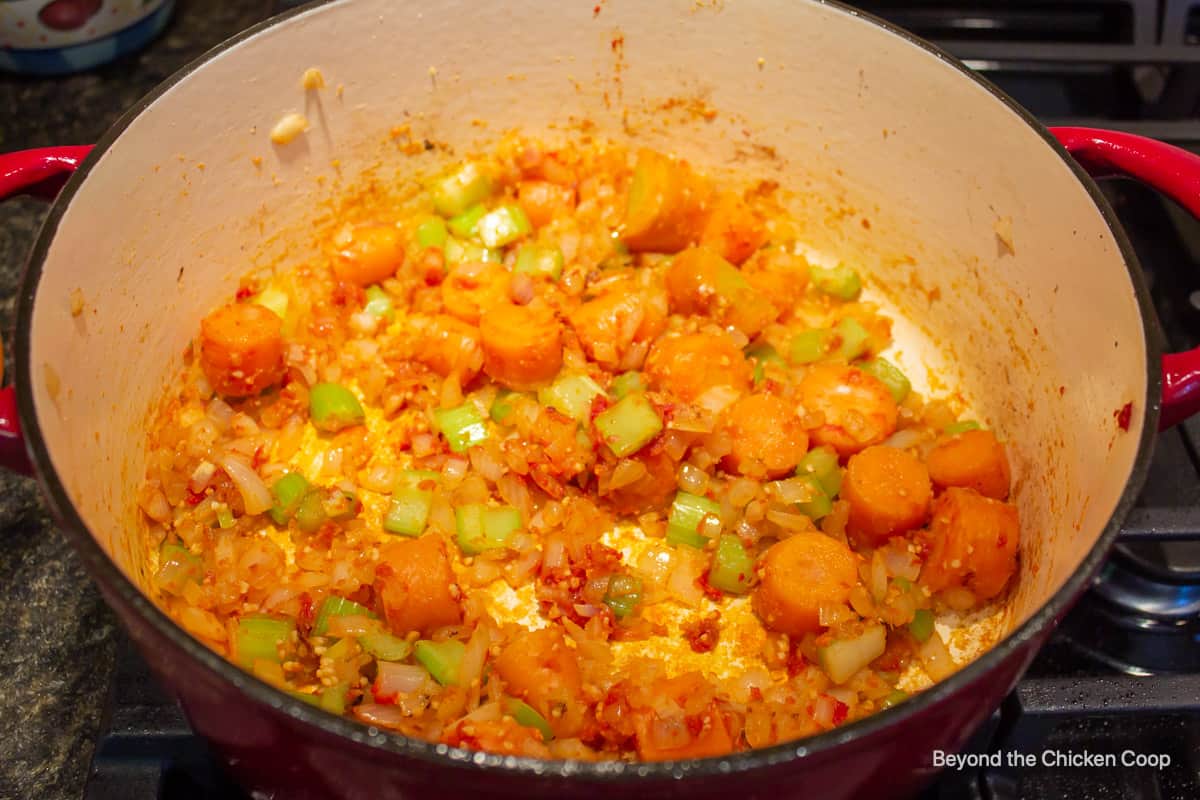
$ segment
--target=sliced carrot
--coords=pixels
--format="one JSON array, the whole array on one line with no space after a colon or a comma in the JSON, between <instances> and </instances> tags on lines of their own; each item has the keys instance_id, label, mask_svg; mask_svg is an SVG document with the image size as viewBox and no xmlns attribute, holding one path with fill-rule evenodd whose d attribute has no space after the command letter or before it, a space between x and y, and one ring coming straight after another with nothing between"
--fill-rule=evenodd
<instances>
[{"instance_id":1,"label":"sliced carrot","mask_svg":"<svg viewBox=\"0 0 1200 800\"><path fill-rule=\"evenodd\" d=\"M582 685L577 655L556 626L518 634L495 658L494 665L496 672L504 682L508 692L528 703L544 717L559 736L569 736L578 732L582 721L582 710L579 703Z\"/></svg>"},{"instance_id":2,"label":"sliced carrot","mask_svg":"<svg viewBox=\"0 0 1200 800\"><path fill-rule=\"evenodd\" d=\"M443 540L435 534L428 534L419 538L392 542L381 548L379 565L376 570L375 588L389 628L397 635L404 636L413 630L427 634L440 627L462 622L462 611L457 599L460 595Z\"/></svg>"},{"instance_id":3,"label":"sliced carrot","mask_svg":"<svg viewBox=\"0 0 1200 800\"><path fill-rule=\"evenodd\" d=\"M775 319L776 313L770 301L749 283L735 266L707 247L693 247L680 252L672 261L666 275L666 285L671 298L672 310L679 313L704 315L736 328L750 337L757 335L764 327Z\"/></svg>"},{"instance_id":4,"label":"sliced carrot","mask_svg":"<svg viewBox=\"0 0 1200 800\"><path fill-rule=\"evenodd\" d=\"M775 395L762 393L744 396L725 409L722 415L722 427L729 435L733 450L722 459L721 466L728 471L755 478L778 477L791 472L807 451L808 437L796 412L796 406Z\"/></svg>"},{"instance_id":5,"label":"sliced carrot","mask_svg":"<svg viewBox=\"0 0 1200 800\"><path fill-rule=\"evenodd\" d=\"M801 403L807 412L821 415L823 422L809 432L815 444L832 446L843 456L855 453L871 445L880 443L895 431L898 417L898 407L886 386L876 378L854 367L835 364L816 364L809 367L799 385Z\"/></svg>"},{"instance_id":6,"label":"sliced carrot","mask_svg":"<svg viewBox=\"0 0 1200 800\"><path fill-rule=\"evenodd\" d=\"M357 227L352 230L350 243L339 251L333 263L333 271L340 279L363 286L379 282L394 275L404 262L404 250L399 230L391 225L370 224Z\"/></svg>"},{"instance_id":7,"label":"sliced carrot","mask_svg":"<svg viewBox=\"0 0 1200 800\"><path fill-rule=\"evenodd\" d=\"M489 262L472 262L456 265L445 277L440 288L443 307L446 313L472 324L478 324L483 313L488 309L507 298L510 275L501 265Z\"/></svg>"},{"instance_id":8,"label":"sliced carrot","mask_svg":"<svg viewBox=\"0 0 1200 800\"><path fill-rule=\"evenodd\" d=\"M846 545L822 533L811 531L801 531L773 545L763 556L758 567L760 582L753 592L753 606L767 628L796 637L821 630L820 607L847 603L852 588L858 583L857 557Z\"/></svg>"},{"instance_id":9,"label":"sliced carrot","mask_svg":"<svg viewBox=\"0 0 1200 800\"><path fill-rule=\"evenodd\" d=\"M927 520L932 493L929 472L921 461L906 451L886 446L871 446L849 458L840 496L850 504L847 530L856 539L872 546L882 544L890 537L920 527Z\"/></svg>"},{"instance_id":10,"label":"sliced carrot","mask_svg":"<svg viewBox=\"0 0 1200 800\"><path fill-rule=\"evenodd\" d=\"M478 328L449 315L442 314L427 318L413 319L412 324L414 334L411 341L413 359L428 366L444 378L457 373L461 385L466 385L479 373L483 363L483 353L480 341L480 332Z\"/></svg>"},{"instance_id":11,"label":"sliced carrot","mask_svg":"<svg viewBox=\"0 0 1200 800\"><path fill-rule=\"evenodd\" d=\"M972 430L958 434L942 438L929 453L926 459L930 475L935 485L941 488L953 486L971 488L986 496L1002 500L1008 498L1012 476L1004 447L990 430Z\"/></svg>"},{"instance_id":12,"label":"sliced carrot","mask_svg":"<svg viewBox=\"0 0 1200 800\"><path fill-rule=\"evenodd\" d=\"M484 371L495 380L515 389L529 389L549 380L557 374L562 364L562 326L549 307L536 303L524 306L501 303L490 308L482 319L480 327L481 341L485 357Z\"/></svg>"},{"instance_id":13,"label":"sliced carrot","mask_svg":"<svg viewBox=\"0 0 1200 800\"><path fill-rule=\"evenodd\" d=\"M635 716L638 756L645 761L682 760L729 754L735 747L725 715L717 706L715 702L701 713L690 717L663 716L652 710L639 711Z\"/></svg>"},{"instance_id":14,"label":"sliced carrot","mask_svg":"<svg viewBox=\"0 0 1200 800\"><path fill-rule=\"evenodd\" d=\"M726 335L719 333L694 333L675 336L664 336L654 343L646 360L645 370L653 386L688 402L693 401L706 391L717 386L728 386L738 392L747 391L753 373L743 354Z\"/></svg>"},{"instance_id":15,"label":"sliced carrot","mask_svg":"<svg viewBox=\"0 0 1200 800\"><path fill-rule=\"evenodd\" d=\"M582 304L570 314L569 320L586 352L591 359L609 368L615 368L622 364L634 346L647 343L665 329L668 313L667 297L662 289L655 287L638 287L630 280L614 286L599 296Z\"/></svg>"},{"instance_id":16,"label":"sliced carrot","mask_svg":"<svg viewBox=\"0 0 1200 800\"><path fill-rule=\"evenodd\" d=\"M707 180L697 174L686 163L644 148L639 152L630 189L622 236L631 251L676 252L695 242L699 237L706 217L711 188Z\"/></svg>"},{"instance_id":17,"label":"sliced carrot","mask_svg":"<svg viewBox=\"0 0 1200 800\"><path fill-rule=\"evenodd\" d=\"M676 477L677 465L664 451L649 452L647 447L631 458L645 465L645 474L633 482L624 485L603 495L610 508L617 514L632 515L665 507L676 492Z\"/></svg>"},{"instance_id":18,"label":"sliced carrot","mask_svg":"<svg viewBox=\"0 0 1200 800\"><path fill-rule=\"evenodd\" d=\"M774 247L759 251L744 264L743 273L750 284L771 303L777 319L793 310L802 298L809 279L808 263L802 256L794 255L782 247Z\"/></svg>"},{"instance_id":19,"label":"sliced carrot","mask_svg":"<svg viewBox=\"0 0 1200 800\"><path fill-rule=\"evenodd\" d=\"M766 241L767 232L763 222L738 195L732 192L721 192L715 198L700 238L700 243L719 253L726 259L735 264L742 264Z\"/></svg>"},{"instance_id":20,"label":"sliced carrot","mask_svg":"<svg viewBox=\"0 0 1200 800\"><path fill-rule=\"evenodd\" d=\"M282 322L279 316L261 305L249 303L239 304L234 303L217 309L202 320L199 343L201 366L215 392L225 397L245 397L257 394L280 380L284 373Z\"/></svg>"},{"instance_id":21,"label":"sliced carrot","mask_svg":"<svg viewBox=\"0 0 1200 800\"><path fill-rule=\"evenodd\" d=\"M984 496L973 489L952 487L941 494L933 504L931 524L923 536L927 549L926 559L920 575L920 582L933 592L955 587L966 587L981 601L999 595L1016 570L1016 555L1020 533L1019 517L1016 506Z\"/></svg>"},{"instance_id":22,"label":"sliced carrot","mask_svg":"<svg viewBox=\"0 0 1200 800\"><path fill-rule=\"evenodd\" d=\"M570 216L575 209L575 189L571 186L564 186L544 180L524 180L518 186L518 202L530 222L536 227L544 226L555 219Z\"/></svg>"}]
</instances>

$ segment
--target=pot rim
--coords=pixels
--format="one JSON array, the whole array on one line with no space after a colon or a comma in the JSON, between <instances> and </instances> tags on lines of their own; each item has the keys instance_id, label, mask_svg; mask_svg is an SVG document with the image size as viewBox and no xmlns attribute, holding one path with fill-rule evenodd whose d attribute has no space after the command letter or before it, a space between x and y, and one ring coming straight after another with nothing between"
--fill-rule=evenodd
<instances>
[{"instance_id":1,"label":"pot rim","mask_svg":"<svg viewBox=\"0 0 1200 800\"><path fill-rule=\"evenodd\" d=\"M222 42L171 75L131 107L108 129L66 184L45 219L32 249L20 290L15 335L16 385L21 425L38 480L58 526L67 534L93 579L148 623L158 635L257 705L265 706L318 730L368 747L442 766L464 768L477 773L553 777L622 784L645 780L734 775L826 752L857 739L869 737L914 718L980 680L1056 625L1100 568L1146 478L1156 436L1161 402L1160 348L1153 322L1155 313L1140 264L1115 214L1096 183L1039 121L997 87L944 50L876 16L848 6L837 0L807 0L870 23L922 50L984 89L1023 120L1068 166L1087 192L1119 247L1141 313L1147 368L1141 432L1136 458L1124 489L1104 530L1064 585L1029 619L967 666L903 703L838 728L807 738L720 757L660 762L588 762L543 760L466 750L385 731L321 711L253 677L202 644L160 610L111 560L85 525L56 472L40 431L34 405L31 324L37 289L49 248L62 218L86 176L131 123L167 91L222 53L282 22L338 0L317 0L263 21Z\"/></svg>"}]
</instances>

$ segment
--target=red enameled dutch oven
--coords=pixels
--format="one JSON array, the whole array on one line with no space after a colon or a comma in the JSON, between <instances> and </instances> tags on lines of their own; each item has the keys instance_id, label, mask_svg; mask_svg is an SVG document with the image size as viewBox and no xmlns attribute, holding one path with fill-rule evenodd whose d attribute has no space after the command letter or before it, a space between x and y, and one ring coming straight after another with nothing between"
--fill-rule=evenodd
<instances>
[{"instance_id":1,"label":"red enameled dutch oven","mask_svg":"<svg viewBox=\"0 0 1200 800\"><path fill-rule=\"evenodd\" d=\"M931 751L954 751L999 703L1102 562L1145 477L1156 428L1176 423L1200 407L1200 353L1161 356L1150 333L1153 312L1131 247L1091 176L1140 178L1200 215L1200 158L1132 135L1081 129L1046 130L998 90L934 47L846 6L819 2L508 2L337 0L313 5L250 29L185 68L129 111L97 145L16 153L0 158L0 195L59 192L32 253L20 298L15 384L0 395L1 450L7 466L35 471L56 517L158 677L179 696L195 729L212 743L238 780L262 797L724 797L903 796L932 778ZM553 136L585 130L675 151L705 168L776 180L793 202L805 240L817 252L861 266L874 296L896 315L902 363L915 376L931 370L958 386L1009 444L1023 526L1021 573L983 653L947 680L894 708L815 737L720 758L656 764L544 762L457 750L362 726L298 702L227 663L171 622L137 587L145 584L135 492L144 473L146 424L201 316L233 293L238 277L259 265L302 260L306 229L322 204L369 172L375 180L399 180L434 168L436 154L403 155L395 139L431 140L461 153L511 127ZM304 112L312 127L290 145L273 146L266 133L282 114ZM330 88L304 93L298 77L316 64Z\"/></svg>"}]
</instances>

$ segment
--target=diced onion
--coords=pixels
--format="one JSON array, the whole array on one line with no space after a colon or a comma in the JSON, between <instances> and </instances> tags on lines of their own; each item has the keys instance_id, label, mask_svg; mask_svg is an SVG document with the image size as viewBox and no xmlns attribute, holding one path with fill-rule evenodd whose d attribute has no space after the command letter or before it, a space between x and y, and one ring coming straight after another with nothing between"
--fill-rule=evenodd
<instances>
[{"instance_id":1,"label":"diced onion","mask_svg":"<svg viewBox=\"0 0 1200 800\"><path fill-rule=\"evenodd\" d=\"M680 469L677 485L681 490L699 496L704 496L707 492L709 481L708 474L694 465L685 463Z\"/></svg>"},{"instance_id":2,"label":"diced onion","mask_svg":"<svg viewBox=\"0 0 1200 800\"><path fill-rule=\"evenodd\" d=\"M228 430L234 415L234 409L218 397L213 397L209 402L206 408L206 415L218 428L222 432Z\"/></svg>"},{"instance_id":3,"label":"diced onion","mask_svg":"<svg viewBox=\"0 0 1200 800\"><path fill-rule=\"evenodd\" d=\"M403 723L406 716L404 710L396 706L372 703L356 705L353 709L354 715L361 721L370 725L385 727L398 727Z\"/></svg>"},{"instance_id":4,"label":"diced onion","mask_svg":"<svg viewBox=\"0 0 1200 800\"><path fill-rule=\"evenodd\" d=\"M485 661L490 643L490 636L486 625L478 625L468 641L464 651L458 675L459 685L470 686L474 683L481 683Z\"/></svg>"},{"instance_id":5,"label":"diced onion","mask_svg":"<svg viewBox=\"0 0 1200 800\"><path fill-rule=\"evenodd\" d=\"M907 546L895 547L889 545L880 549L888 572L893 576L903 578L911 582L918 578L920 570L920 564L913 554L907 550Z\"/></svg>"},{"instance_id":6,"label":"diced onion","mask_svg":"<svg viewBox=\"0 0 1200 800\"><path fill-rule=\"evenodd\" d=\"M646 466L642 461L634 459L623 459L617 465L611 475L609 482L609 490L613 491L636 482L647 474Z\"/></svg>"},{"instance_id":7,"label":"diced onion","mask_svg":"<svg viewBox=\"0 0 1200 800\"><path fill-rule=\"evenodd\" d=\"M719 385L710 388L696 398L695 404L707 410L715 416L739 398L740 392L731 386Z\"/></svg>"},{"instance_id":8,"label":"diced onion","mask_svg":"<svg viewBox=\"0 0 1200 800\"><path fill-rule=\"evenodd\" d=\"M405 694L418 691L425 683L427 678L427 673L424 668L414 665L381 661L377 661L377 677L375 685L377 695L381 697L393 697L399 694Z\"/></svg>"},{"instance_id":9,"label":"diced onion","mask_svg":"<svg viewBox=\"0 0 1200 800\"><path fill-rule=\"evenodd\" d=\"M221 456L218 460L218 464L229 476L241 495L247 514L257 514L265 512L273 506L273 500L270 490L254 470L247 463L228 453Z\"/></svg>"},{"instance_id":10,"label":"diced onion","mask_svg":"<svg viewBox=\"0 0 1200 800\"><path fill-rule=\"evenodd\" d=\"M933 634L919 647L918 654L926 671L934 681L940 681L952 674L956 671L956 664L936 629Z\"/></svg>"},{"instance_id":11,"label":"diced onion","mask_svg":"<svg viewBox=\"0 0 1200 800\"><path fill-rule=\"evenodd\" d=\"M915 429L910 428L898 431L883 442L882 445L899 449L907 449L916 445L922 440L922 434Z\"/></svg>"}]
</instances>

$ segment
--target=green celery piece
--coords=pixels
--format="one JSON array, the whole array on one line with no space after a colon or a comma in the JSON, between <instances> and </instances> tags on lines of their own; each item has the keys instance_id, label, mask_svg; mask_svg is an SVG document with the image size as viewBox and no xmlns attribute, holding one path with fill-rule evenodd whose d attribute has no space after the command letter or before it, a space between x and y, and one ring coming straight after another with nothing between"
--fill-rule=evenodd
<instances>
[{"instance_id":1,"label":"green celery piece","mask_svg":"<svg viewBox=\"0 0 1200 800\"><path fill-rule=\"evenodd\" d=\"M947 425L944 429L944 433L948 435L955 435L967 432L973 430L978 430L982 428L979 422L972 420L963 420Z\"/></svg>"},{"instance_id":2,"label":"green celery piece","mask_svg":"<svg viewBox=\"0 0 1200 800\"><path fill-rule=\"evenodd\" d=\"M467 242L454 238L449 238L444 245L445 264L454 265L469 262L489 262L498 263L502 261L502 253L498 250L484 247L474 242Z\"/></svg>"},{"instance_id":3,"label":"green celery piece","mask_svg":"<svg viewBox=\"0 0 1200 800\"><path fill-rule=\"evenodd\" d=\"M221 503L216 506L216 517L219 528L224 529L232 528L236 523L233 513L229 506L225 503Z\"/></svg>"},{"instance_id":4,"label":"green celery piece","mask_svg":"<svg viewBox=\"0 0 1200 800\"><path fill-rule=\"evenodd\" d=\"M630 575L613 575L610 580L603 602L608 605L618 619L626 618L635 610L642 598L643 584L640 578Z\"/></svg>"},{"instance_id":5,"label":"green celery piece","mask_svg":"<svg viewBox=\"0 0 1200 800\"><path fill-rule=\"evenodd\" d=\"M893 578L893 582L901 591L906 592L911 590L913 585L911 581L903 577L898 576Z\"/></svg>"},{"instance_id":6,"label":"green celery piece","mask_svg":"<svg viewBox=\"0 0 1200 800\"><path fill-rule=\"evenodd\" d=\"M432 504L432 492L423 490L413 486L403 486L394 490L390 504L382 523L383 529L390 533L413 537L420 536L425 530Z\"/></svg>"},{"instance_id":7,"label":"green celery piece","mask_svg":"<svg viewBox=\"0 0 1200 800\"><path fill-rule=\"evenodd\" d=\"M647 384L641 373L637 371L628 371L618 376L612 380L610 387L610 392L617 400L621 400L627 395L636 392L642 392L646 390Z\"/></svg>"},{"instance_id":8,"label":"green celery piece","mask_svg":"<svg viewBox=\"0 0 1200 800\"><path fill-rule=\"evenodd\" d=\"M673 544L682 544L702 550L709 539L700 532L700 526L707 516L719 517L721 505L710 499L680 491L673 502L669 518L666 539Z\"/></svg>"},{"instance_id":9,"label":"green celery piece","mask_svg":"<svg viewBox=\"0 0 1200 800\"><path fill-rule=\"evenodd\" d=\"M160 575L162 569L171 564L177 564L179 568L171 581L163 583L164 587L176 594L182 591L185 584L190 581L199 582L203 575L203 562L201 558L193 554L181 544L172 542L165 542L160 549Z\"/></svg>"},{"instance_id":10,"label":"green celery piece","mask_svg":"<svg viewBox=\"0 0 1200 800\"><path fill-rule=\"evenodd\" d=\"M578 421L586 420L589 416L594 398L604 395L604 391L592 378L585 374L568 374L559 376L553 383L539 390L538 395L539 402L544 406L555 409Z\"/></svg>"},{"instance_id":11,"label":"green celery piece","mask_svg":"<svg viewBox=\"0 0 1200 800\"><path fill-rule=\"evenodd\" d=\"M913 620L909 624L909 630L915 639L920 643L927 641L934 632L934 615L927 609L918 609L915 613Z\"/></svg>"},{"instance_id":12,"label":"green celery piece","mask_svg":"<svg viewBox=\"0 0 1200 800\"><path fill-rule=\"evenodd\" d=\"M421 640L415 644L415 659L427 669L434 679L441 685L456 685L465 649L465 644L457 640L448 640L440 642Z\"/></svg>"},{"instance_id":13,"label":"green celery piece","mask_svg":"<svg viewBox=\"0 0 1200 800\"><path fill-rule=\"evenodd\" d=\"M514 408L513 401L520 393L505 389L501 389L498 393L491 406L489 411L489 415L494 422L501 423L510 416Z\"/></svg>"},{"instance_id":14,"label":"green celery piece","mask_svg":"<svg viewBox=\"0 0 1200 800\"><path fill-rule=\"evenodd\" d=\"M738 595L747 593L751 586L754 570L754 561L746 551L739 537L732 534L722 534L719 538L714 552L708 578L709 584L728 593Z\"/></svg>"},{"instance_id":15,"label":"green celery piece","mask_svg":"<svg viewBox=\"0 0 1200 800\"><path fill-rule=\"evenodd\" d=\"M624 457L636 452L656 437L664 427L658 412L642 392L635 392L626 395L611 407L596 416L594 423L603 441L616 456Z\"/></svg>"},{"instance_id":16,"label":"green celery piece","mask_svg":"<svg viewBox=\"0 0 1200 800\"><path fill-rule=\"evenodd\" d=\"M271 517L276 524L282 526L295 514L309 486L308 482L300 472L293 472L285 475L277 480L272 487L272 493L275 503L269 511Z\"/></svg>"},{"instance_id":17,"label":"green celery piece","mask_svg":"<svg viewBox=\"0 0 1200 800\"><path fill-rule=\"evenodd\" d=\"M412 652L412 644L406 640L385 632L373 632L359 636L358 640L361 647L370 655L381 661L395 662L405 660Z\"/></svg>"},{"instance_id":18,"label":"green celery piece","mask_svg":"<svg viewBox=\"0 0 1200 800\"><path fill-rule=\"evenodd\" d=\"M371 315L390 323L395 320L395 312L393 300L380 286L372 285L365 290L366 302L363 310Z\"/></svg>"},{"instance_id":19,"label":"green celery piece","mask_svg":"<svg viewBox=\"0 0 1200 800\"><path fill-rule=\"evenodd\" d=\"M325 636L328 630L330 621L334 616L363 616L373 619L377 619L377 615L365 607L347 599L334 595L329 595L323 602L313 625L312 634L318 636Z\"/></svg>"},{"instance_id":20,"label":"green celery piece","mask_svg":"<svg viewBox=\"0 0 1200 800\"><path fill-rule=\"evenodd\" d=\"M451 217L460 214L489 196L493 192L494 182L490 170L478 163L467 162L435 182L431 189L433 204L438 213L445 217Z\"/></svg>"},{"instance_id":21,"label":"green celery piece","mask_svg":"<svg viewBox=\"0 0 1200 800\"><path fill-rule=\"evenodd\" d=\"M347 388L339 384L326 382L314 385L310 390L309 399L310 417L314 426L323 432L335 432L354 425L362 424L365 419L365 412L357 397Z\"/></svg>"},{"instance_id":22,"label":"green celery piece","mask_svg":"<svg viewBox=\"0 0 1200 800\"><path fill-rule=\"evenodd\" d=\"M839 465L838 455L833 448L826 445L815 448L806 453L798 464L795 472L797 476L811 476L816 478L820 483L826 494L831 498L836 497L840 490L843 476L843 472Z\"/></svg>"},{"instance_id":23,"label":"green celery piece","mask_svg":"<svg viewBox=\"0 0 1200 800\"><path fill-rule=\"evenodd\" d=\"M349 683L345 682L324 688L320 694L318 704L321 709L333 714L340 715L345 713Z\"/></svg>"},{"instance_id":24,"label":"green celery piece","mask_svg":"<svg viewBox=\"0 0 1200 800\"><path fill-rule=\"evenodd\" d=\"M859 321L851 317L844 317L834 328L834 333L839 341L837 355L847 361L853 361L867 352L872 344L869 332L865 328Z\"/></svg>"},{"instance_id":25,"label":"green celery piece","mask_svg":"<svg viewBox=\"0 0 1200 800\"><path fill-rule=\"evenodd\" d=\"M795 503L797 510L816 521L824 517L832 511L832 499L819 479L811 475L800 477L807 485L810 493L809 499Z\"/></svg>"},{"instance_id":26,"label":"green celery piece","mask_svg":"<svg viewBox=\"0 0 1200 800\"><path fill-rule=\"evenodd\" d=\"M289 306L289 298L287 293L276 287L267 286L250 300L254 303L260 305L270 310L282 319L286 317Z\"/></svg>"},{"instance_id":27,"label":"green celery piece","mask_svg":"<svg viewBox=\"0 0 1200 800\"><path fill-rule=\"evenodd\" d=\"M524 702L515 698L505 698L503 705L504 712L513 718L520 725L537 729L545 742L551 741L554 737L553 731L545 718L531 706Z\"/></svg>"},{"instance_id":28,"label":"green celery piece","mask_svg":"<svg viewBox=\"0 0 1200 800\"><path fill-rule=\"evenodd\" d=\"M831 268L825 268L813 265L810 269L810 273L814 286L822 293L846 301L855 299L861 291L861 279L858 273L851 268L841 265Z\"/></svg>"},{"instance_id":29,"label":"green celery piece","mask_svg":"<svg viewBox=\"0 0 1200 800\"><path fill-rule=\"evenodd\" d=\"M468 555L476 555L486 550L504 547L513 532L521 528L523 524L520 513L517 509L510 507L491 508L481 504L466 504L455 509L457 541L462 551Z\"/></svg>"},{"instance_id":30,"label":"green celery piece","mask_svg":"<svg viewBox=\"0 0 1200 800\"><path fill-rule=\"evenodd\" d=\"M532 231L532 226L519 204L507 203L487 213L479 220L477 230L478 236L487 248L499 248L511 244Z\"/></svg>"},{"instance_id":31,"label":"green celery piece","mask_svg":"<svg viewBox=\"0 0 1200 800\"><path fill-rule=\"evenodd\" d=\"M796 334L791 341L789 351L789 360L794 364L806 364L818 361L826 357L833 334L829 329L811 329Z\"/></svg>"},{"instance_id":32,"label":"green celery piece","mask_svg":"<svg viewBox=\"0 0 1200 800\"><path fill-rule=\"evenodd\" d=\"M278 646L289 639L297 627L294 620L263 615L253 615L239 618L234 640L237 663L246 669L253 669L255 660L280 661Z\"/></svg>"},{"instance_id":33,"label":"green celery piece","mask_svg":"<svg viewBox=\"0 0 1200 800\"><path fill-rule=\"evenodd\" d=\"M363 506L354 492L335 489L328 490L322 501L326 514L332 519L339 521L347 521L355 518Z\"/></svg>"},{"instance_id":34,"label":"green celery piece","mask_svg":"<svg viewBox=\"0 0 1200 800\"><path fill-rule=\"evenodd\" d=\"M908 699L911 696L903 690L895 689L884 698L881 704L881 709L886 709L896 705Z\"/></svg>"},{"instance_id":35,"label":"green celery piece","mask_svg":"<svg viewBox=\"0 0 1200 800\"><path fill-rule=\"evenodd\" d=\"M557 247L546 246L529 243L520 246L514 267L514 272L547 277L552 280L556 281L560 278L564 264L564 260L561 250Z\"/></svg>"},{"instance_id":36,"label":"green celery piece","mask_svg":"<svg viewBox=\"0 0 1200 800\"><path fill-rule=\"evenodd\" d=\"M305 533L315 533L328 519L322 499L321 490L313 489L307 492L300 502L295 514L295 518L298 528Z\"/></svg>"},{"instance_id":37,"label":"green celery piece","mask_svg":"<svg viewBox=\"0 0 1200 800\"><path fill-rule=\"evenodd\" d=\"M755 385L760 384L765 378L767 364L777 364L785 367L786 362L780 354L770 344L760 343L747 348L745 355L754 363L753 380Z\"/></svg>"},{"instance_id":38,"label":"green celery piece","mask_svg":"<svg viewBox=\"0 0 1200 800\"><path fill-rule=\"evenodd\" d=\"M473 237L476 233L479 222L487 212L486 208L481 204L477 204L450 219L446 223L449 231L459 238L465 239Z\"/></svg>"},{"instance_id":39,"label":"green celery piece","mask_svg":"<svg viewBox=\"0 0 1200 800\"><path fill-rule=\"evenodd\" d=\"M896 403L902 403L911 391L911 382L898 367L883 357L876 357L859 365L860 369L876 378L886 386Z\"/></svg>"},{"instance_id":40,"label":"green celery piece","mask_svg":"<svg viewBox=\"0 0 1200 800\"><path fill-rule=\"evenodd\" d=\"M481 415L473 403L467 402L460 406L448 409L439 409L434 412L435 422L449 444L452 451L458 453L466 452L471 446L488 438L487 428Z\"/></svg>"},{"instance_id":41,"label":"green celery piece","mask_svg":"<svg viewBox=\"0 0 1200 800\"><path fill-rule=\"evenodd\" d=\"M419 247L423 249L432 248L443 248L447 242L448 234L446 224L443 218L438 216L429 216L422 220L416 230L416 239Z\"/></svg>"}]
</instances>

